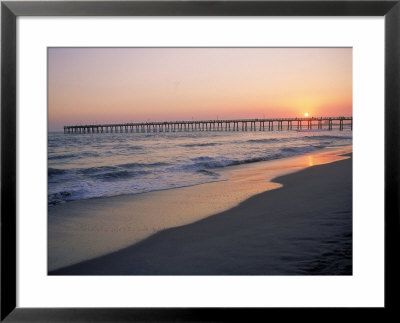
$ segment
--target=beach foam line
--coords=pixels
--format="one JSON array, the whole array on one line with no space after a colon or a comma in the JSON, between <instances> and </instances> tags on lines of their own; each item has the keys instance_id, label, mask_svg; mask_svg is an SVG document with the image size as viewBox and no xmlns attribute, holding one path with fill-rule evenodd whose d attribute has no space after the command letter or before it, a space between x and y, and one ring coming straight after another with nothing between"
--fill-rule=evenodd
<instances>
[{"instance_id":1,"label":"beach foam line","mask_svg":"<svg viewBox=\"0 0 400 323\"><path fill-rule=\"evenodd\" d=\"M348 158L342 155L352 151L352 146L336 149L326 149L299 156L282 159L251 164L233 166L228 169L221 170L221 174L229 180L196 185L188 187L131 195L85 200L74 201L49 208L48 225L48 257L49 271L113 252L141 241L165 229L183 226L225 211L234 207L252 196L283 186L272 179L295 172L308 167L332 162Z\"/></svg>"}]
</instances>

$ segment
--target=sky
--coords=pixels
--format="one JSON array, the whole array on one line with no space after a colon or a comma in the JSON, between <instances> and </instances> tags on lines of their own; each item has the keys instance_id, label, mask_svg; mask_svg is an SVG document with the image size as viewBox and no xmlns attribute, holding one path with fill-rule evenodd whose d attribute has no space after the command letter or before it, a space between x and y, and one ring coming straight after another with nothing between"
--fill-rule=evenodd
<instances>
[{"instance_id":1,"label":"sky","mask_svg":"<svg viewBox=\"0 0 400 323\"><path fill-rule=\"evenodd\" d=\"M158 121L291 117L302 117L307 113L311 116L352 116L352 48L48 48L48 118L50 131L62 130L64 125Z\"/></svg>"}]
</instances>

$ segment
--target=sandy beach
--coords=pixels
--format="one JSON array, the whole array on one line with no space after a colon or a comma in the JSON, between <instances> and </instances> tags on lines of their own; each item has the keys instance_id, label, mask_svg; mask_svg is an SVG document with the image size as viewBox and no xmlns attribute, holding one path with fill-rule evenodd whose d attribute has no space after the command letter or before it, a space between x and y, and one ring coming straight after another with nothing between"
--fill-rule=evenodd
<instances>
[{"instance_id":1,"label":"sandy beach","mask_svg":"<svg viewBox=\"0 0 400 323\"><path fill-rule=\"evenodd\" d=\"M226 175L229 180L183 188L137 195L72 202L49 209L49 255L53 268L49 265L49 275L352 275L352 163L351 154L338 156L351 151L351 147L340 151L328 151L290 158L284 161L259 163L233 168ZM143 205L149 205L149 200L157 201L153 206L131 217ZM70 255L65 253L69 242L76 240L76 245L69 245ZM84 209L86 215L78 217L77 210ZM70 215L70 222L65 222L66 215ZM116 223L110 228L110 220ZM67 263L77 263L68 267Z\"/></svg>"}]
</instances>

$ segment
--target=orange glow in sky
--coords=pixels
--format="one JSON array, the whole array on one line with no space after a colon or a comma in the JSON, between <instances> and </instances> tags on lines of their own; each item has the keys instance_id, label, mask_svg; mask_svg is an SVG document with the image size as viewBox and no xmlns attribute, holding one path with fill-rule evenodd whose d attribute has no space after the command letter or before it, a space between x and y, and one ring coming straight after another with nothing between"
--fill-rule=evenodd
<instances>
[{"instance_id":1,"label":"orange glow in sky","mask_svg":"<svg viewBox=\"0 0 400 323\"><path fill-rule=\"evenodd\" d=\"M113 123L151 121L282 117L303 117L307 112L310 116L352 116L352 48L49 48L48 53L48 107L49 131L61 130L64 125L101 123Z\"/></svg>"}]
</instances>

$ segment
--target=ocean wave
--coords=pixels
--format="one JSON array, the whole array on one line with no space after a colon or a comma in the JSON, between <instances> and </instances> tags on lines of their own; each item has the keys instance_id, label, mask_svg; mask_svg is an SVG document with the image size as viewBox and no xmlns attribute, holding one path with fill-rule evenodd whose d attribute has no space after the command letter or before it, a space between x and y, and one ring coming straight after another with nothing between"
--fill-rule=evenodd
<instances>
[{"instance_id":1,"label":"ocean wave","mask_svg":"<svg viewBox=\"0 0 400 323\"><path fill-rule=\"evenodd\" d=\"M327 146L321 145L311 145L313 146L291 147L282 147L280 151L285 154L283 154L283 157L287 157L295 155L301 155L319 149L325 148Z\"/></svg>"},{"instance_id":2,"label":"ocean wave","mask_svg":"<svg viewBox=\"0 0 400 323\"><path fill-rule=\"evenodd\" d=\"M126 149L131 150L141 150L144 148L140 146L129 146L127 147L126 148Z\"/></svg>"},{"instance_id":3,"label":"ocean wave","mask_svg":"<svg viewBox=\"0 0 400 323\"><path fill-rule=\"evenodd\" d=\"M138 163L132 162L134 163L128 163L116 165L119 167L131 169L134 168L146 167L151 168L171 165L168 163L163 162L147 163Z\"/></svg>"},{"instance_id":4,"label":"ocean wave","mask_svg":"<svg viewBox=\"0 0 400 323\"><path fill-rule=\"evenodd\" d=\"M327 147L351 144L352 134L346 131L307 132L301 133L278 131L268 133L219 133L207 132L162 134L137 134L130 136L123 134L109 134L105 136L84 136L66 137L62 134L49 144L48 192L49 206L67 201L125 194L133 194L169 188L193 185L201 183L221 180L223 176L221 169L232 166L266 161L300 155Z\"/></svg>"},{"instance_id":5,"label":"ocean wave","mask_svg":"<svg viewBox=\"0 0 400 323\"><path fill-rule=\"evenodd\" d=\"M202 169L211 169L224 167L232 165L233 161L229 160L211 160L207 162L199 162L192 164L186 165L187 167L185 168L189 169L193 169L195 170Z\"/></svg>"},{"instance_id":6,"label":"ocean wave","mask_svg":"<svg viewBox=\"0 0 400 323\"><path fill-rule=\"evenodd\" d=\"M75 154L67 154L65 155L60 155L48 156L48 160L58 160L62 159L75 158L79 156Z\"/></svg>"},{"instance_id":7,"label":"ocean wave","mask_svg":"<svg viewBox=\"0 0 400 323\"><path fill-rule=\"evenodd\" d=\"M285 140L287 138L264 138L260 139L251 139L246 141L246 142L251 143L266 143L277 142L281 142Z\"/></svg>"},{"instance_id":8,"label":"ocean wave","mask_svg":"<svg viewBox=\"0 0 400 323\"><path fill-rule=\"evenodd\" d=\"M195 171L208 169L219 168L229 166L232 162L233 161L223 157L219 157L215 158L207 156L201 156L199 157L189 159L195 163L189 163L182 165L182 169L189 170L193 170ZM178 169L179 171L179 166Z\"/></svg>"},{"instance_id":9,"label":"ocean wave","mask_svg":"<svg viewBox=\"0 0 400 323\"><path fill-rule=\"evenodd\" d=\"M78 154L66 154L58 155L48 156L48 160L53 160L70 159L77 159L89 157L98 157L100 156L99 153L93 152L81 152Z\"/></svg>"},{"instance_id":10,"label":"ocean wave","mask_svg":"<svg viewBox=\"0 0 400 323\"><path fill-rule=\"evenodd\" d=\"M104 166L94 167L82 169L78 169L76 172L81 175L88 178L96 180L108 181L121 180L132 178L141 175L145 175L150 173L150 171L139 169L134 171L129 169L134 168L138 165L147 165L145 164L141 164L133 165L134 163L130 164L125 164L114 166ZM154 164L150 164L155 166Z\"/></svg>"},{"instance_id":11,"label":"ocean wave","mask_svg":"<svg viewBox=\"0 0 400 323\"><path fill-rule=\"evenodd\" d=\"M295 137L285 138L272 138L250 139L244 142L249 143L253 143L257 144L264 143L276 143L295 142L300 141L319 140L331 140L328 144L332 142L332 140L350 140L353 138L350 136L339 136L325 135L327 136L321 135L316 135L314 136L310 135L308 136Z\"/></svg>"},{"instance_id":12,"label":"ocean wave","mask_svg":"<svg viewBox=\"0 0 400 323\"><path fill-rule=\"evenodd\" d=\"M317 135L315 136L307 136L299 137L299 139L312 140L324 140L328 139L333 140L348 140L352 139L352 136L339 136L325 135L327 136L321 135Z\"/></svg>"},{"instance_id":13,"label":"ocean wave","mask_svg":"<svg viewBox=\"0 0 400 323\"><path fill-rule=\"evenodd\" d=\"M62 203L69 199L71 196L72 195L71 192L65 191L60 191L60 192L49 194L48 195L48 205L52 206L55 205Z\"/></svg>"},{"instance_id":14,"label":"ocean wave","mask_svg":"<svg viewBox=\"0 0 400 323\"><path fill-rule=\"evenodd\" d=\"M135 171L135 172L123 170L119 170L117 171L109 172L91 175L90 174L90 178L105 181L112 181L124 179L128 179L142 175L144 175L150 173L146 171Z\"/></svg>"},{"instance_id":15,"label":"ocean wave","mask_svg":"<svg viewBox=\"0 0 400 323\"><path fill-rule=\"evenodd\" d=\"M99 153L95 152L87 151L89 152L83 152L79 154L80 159L81 158L86 157L98 157L100 156Z\"/></svg>"},{"instance_id":16,"label":"ocean wave","mask_svg":"<svg viewBox=\"0 0 400 323\"><path fill-rule=\"evenodd\" d=\"M113 147L114 150L122 149L129 150L142 150L143 148L142 146L132 145L134 146L127 144L121 144L123 145L118 145Z\"/></svg>"},{"instance_id":17,"label":"ocean wave","mask_svg":"<svg viewBox=\"0 0 400 323\"><path fill-rule=\"evenodd\" d=\"M211 161L216 159L208 156L201 156L199 157L192 158L189 160L193 161L197 162L198 161L202 161L200 162L207 161Z\"/></svg>"},{"instance_id":18,"label":"ocean wave","mask_svg":"<svg viewBox=\"0 0 400 323\"><path fill-rule=\"evenodd\" d=\"M219 180L220 175L212 172L208 172L208 176L198 176L187 178L182 178L183 180L178 182L169 180L166 177L164 181L159 181L152 179L140 179L132 181L116 182L107 182L106 185L97 186L92 184L82 183L70 187L70 190L58 190L54 191L48 195L48 207L52 207L62 203L78 200L105 197L119 196L129 194L135 194L167 189L185 187Z\"/></svg>"},{"instance_id":19,"label":"ocean wave","mask_svg":"<svg viewBox=\"0 0 400 323\"><path fill-rule=\"evenodd\" d=\"M272 160L281 158L283 156L280 154L273 154L275 155L267 156L258 157L250 158L246 159L237 161L233 161L231 165L239 165L252 163L264 161Z\"/></svg>"},{"instance_id":20,"label":"ocean wave","mask_svg":"<svg viewBox=\"0 0 400 323\"><path fill-rule=\"evenodd\" d=\"M77 172L78 173L85 175L98 174L98 173L109 172L118 170L118 168L114 166L99 166L97 167L92 167L88 168L78 169Z\"/></svg>"},{"instance_id":21,"label":"ocean wave","mask_svg":"<svg viewBox=\"0 0 400 323\"><path fill-rule=\"evenodd\" d=\"M275 154L242 159L238 159L218 158L214 158L206 156L199 157L191 159L195 163L190 163L170 168L167 170L174 171L181 171L183 170L201 172L206 172L211 169L216 169L226 167L239 165L271 160L281 158L283 154L277 153Z\"/></svg>"},{"instance_id":22,"label":"ocean wave","mask_svg":"<svg viewBox=\"0 0 400 323\"><path fill-rule=\"evenodd\" d=\"M61 175L67 173L67 170L63 169L51 168L50 166L48 169L48 175L49 177L57 175Z\"/></svg>"},{"instance_id":23,"label":"ocean wave","mask_svg":"<svg viewBox=\"0 0 400 323\"><path fill-rule=\"evenodd\" d=\"M270 154L248 158L240 159L230 159L223 157L217 157L215 158L207 156L203 156L190 159L193 163L189 163L182 165L170 168L167 170L174 171L179 171L183 170L190 171L200 171L212 169L222 168L232 166L266 161L304 154L319 149L325 148L325 145L312 145L308 146L304 146L286 147L281 148L279 152L272 154Z\"/></svg>"},{"instance_id":24,"label":"ocean wave","mask_svg":"<svg viewBox=\"0 0 400 323\"><path fill-rule=\"evenodd\" d=\"M183 147L202 147L213 146L220 145L220 143L196 143L192 144L186 144L180 145Z\"/></svg>"},{"instance_id":25,"label":"ocean wave","mask_svg":"<svg viewBox=\"0 0 400 323\"><path fill-rule=\"evenodd\" d=\"M219 177L220 175L217 173L213 172L209 170L203 169L198 170L199 173L206 175L215 177Z\"/></svg>"}]
</instances>

